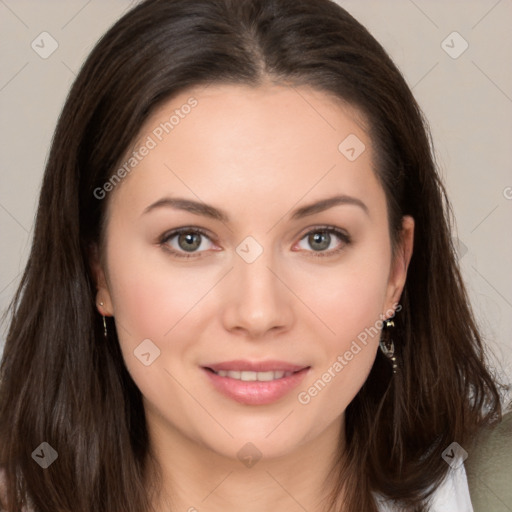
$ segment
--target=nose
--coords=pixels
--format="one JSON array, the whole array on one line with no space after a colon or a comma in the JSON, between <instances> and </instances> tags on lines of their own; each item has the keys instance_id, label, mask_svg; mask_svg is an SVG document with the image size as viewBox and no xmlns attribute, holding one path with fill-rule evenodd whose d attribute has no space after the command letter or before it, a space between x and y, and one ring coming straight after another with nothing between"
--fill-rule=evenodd
<instances>
[{"instance_id":1,"label":"nose","mask_svg":"<svg viewBox=\"0 0 512 512\"><path fill-rule=\"evenodd\" d=\"M230 275L225 292L222 317L225 329L231 332L240 332L252 339L262 338L269 332L276 333L290 329L294 319L292 305L293 295L286 285L286 277L273 259L270 250L266 250L254 261L250 263L235 254L234 267Z\"/></svg>"}]
</instances>

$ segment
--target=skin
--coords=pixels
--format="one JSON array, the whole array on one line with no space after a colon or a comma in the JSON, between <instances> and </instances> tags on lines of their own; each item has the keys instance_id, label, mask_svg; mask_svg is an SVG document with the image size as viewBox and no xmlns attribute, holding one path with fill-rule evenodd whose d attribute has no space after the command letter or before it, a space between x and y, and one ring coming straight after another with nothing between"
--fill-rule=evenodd
<instances>
[{"instance_id":1,"label":"skin","mask_svg":"<svg viewBox=\"0 0 512 512\"><path fill-rule=\"evenodd\" d=\"M156 510L260 511L264 510L321 511L325 487L339 440L343 446L344 411L368 377L378 349L379 335L371 337L358 353L306 404L299 403L297 393L309 389L348 350L359 334L393 311L401 296L412 251L414 221L404 216L402 236L393 260L384 192L372 169L372 145L359 112L326 94L304 87L296 88L268 84L253 88L236 85L218 85L188 90L161 106L142 127L135 149L193 95L199 104L165 137L110 194L103 259L94 263L98 287L97 300L99 313L114 317L125 363L143 396L152 449L162 469L163 489ZM311 368L299 387L271 405L245 405L216 392L201 368L204 364L235 359L262 360L276 359ZM228 223L168 207L144 210L163 197L181 197L206 203L226 212L230 219ZM160 244L161 236L174 228L199 227L208 232L192 259L174 257L165 247L187 254L177 237ZM361 199L368 211L354 204L343 204L298 220L291 220L293 210L338 193ZM319 257L307 235L326 225L340 228L352 238L348 244L332 233L326 257ZM337 148L349 134L354 134L365 144L366 150L352 163ZM149 367L142 364L132 353L144 339L151 339L161 354ZM248 235L254 238L264 251L253 263L247 263L235 250ZM258 448L263 457L250 468L241 463L236 454L248 441Z\"/></svg>"}]
</instances>

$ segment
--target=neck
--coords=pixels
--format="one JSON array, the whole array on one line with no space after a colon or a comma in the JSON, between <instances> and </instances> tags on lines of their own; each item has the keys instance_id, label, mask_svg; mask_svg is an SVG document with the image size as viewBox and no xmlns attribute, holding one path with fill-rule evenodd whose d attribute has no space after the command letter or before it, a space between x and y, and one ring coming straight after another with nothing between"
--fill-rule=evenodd
<instances>
[{"instance_id":1,"label":"neck","mask_svg":"<svg viewBox=\"0 0 512 512\"><path fill-rule=\"evenodd\" d=\"M303 443L292 452L273 458L262 455L258 461L254 448L247 447L241 459L220 454L181 433L162 420L148 422L151 451L159 469L161 485L160 492L155 501L154 510L158 512L200 512L204 511L213 512L257 512L282 509L291 512L326 512L330 493L333 487L337 454L344 446L344 435L340 440L340 432L344 432L342 416L334 422L318 436ZM234 453L238 452L246 442L234 439L232 443L236 446Z\"/></svg>"}]
</instances>

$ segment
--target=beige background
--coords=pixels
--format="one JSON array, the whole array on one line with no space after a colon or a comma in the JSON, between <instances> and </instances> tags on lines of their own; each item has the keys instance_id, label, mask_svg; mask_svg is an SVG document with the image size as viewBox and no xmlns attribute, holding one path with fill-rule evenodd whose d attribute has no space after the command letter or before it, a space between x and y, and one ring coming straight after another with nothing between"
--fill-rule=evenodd
<instances>
[{"instance_id":1,"label":"beige background","mask_svg":"<svg viewBox=\"0 0 512 512\"><path fill-rule=\"evenodd\" d=\"M438 161L451 198L457 223L461 265L475 311L485 334L487 343L496 355L505 378L512 379L512 71L512 34L510 30L512 4L510 0L448 1L406 0L380 1L360 0L337 1L366 26L388 51L405 76L430 122ZM0 309L4 311L19 281L28 253L41 178L55 124L69 88L84 59L100 36L135 2L116 0L0 0L0 110L0 236L2 249L0 255ZM51 49L49 36L37 36L48 31L59 47L45 60L30 47L45 37L45 50ZM1 329L0 347L5 341L5 321ZM457 57L466 43L469 48Z\"/></svg>"}]
</instances>

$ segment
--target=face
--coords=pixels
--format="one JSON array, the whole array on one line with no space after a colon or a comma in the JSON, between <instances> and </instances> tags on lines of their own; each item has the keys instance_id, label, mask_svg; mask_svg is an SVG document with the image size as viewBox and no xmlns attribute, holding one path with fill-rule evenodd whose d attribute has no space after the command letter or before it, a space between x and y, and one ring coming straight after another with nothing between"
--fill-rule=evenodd
<instances>
[{"instance_id":1,"label":"face","mask_svg":"<svg viewBox=\"0 0 512 512\"><path fill-rule=\"evenodd\" d=\"M100 313L114 316L125 364L142 393L148 423L215 453L233 458L248 440L268 458L285 455L333 430L339 430L345 410L367 378L375 358L383 319L392 315L402 291L412 247L413 219L404 218L403 236L396 258L392 258L385 194L374 173L372 143L357 112L325 94L311 89L272 85L250 88L230 84L186 91L159 108L143 126L136 144L127 154L126 176L109 193L103 267L96 264Z\"/></svg>"}]
</instances>

